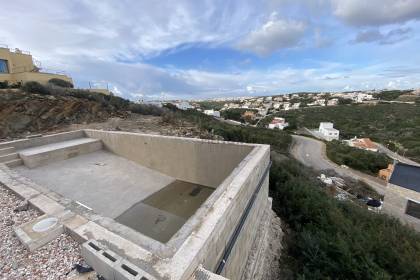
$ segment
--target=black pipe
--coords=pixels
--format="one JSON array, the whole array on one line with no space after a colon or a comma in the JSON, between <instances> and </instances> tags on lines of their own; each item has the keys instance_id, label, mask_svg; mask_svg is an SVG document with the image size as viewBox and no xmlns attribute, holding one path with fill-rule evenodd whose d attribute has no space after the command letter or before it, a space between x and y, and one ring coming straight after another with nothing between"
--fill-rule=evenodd
<instances>
[{"instance_id":1,"label":"black pipe","mask_svg":"<svg viewBox=\"0 0 420 280\"><path fill-rule=\"evenodd\" d=\"M226 248L225 248L223 256L218 265L215 273L219 275L221 274L235 244L238 237L254 203L263 184L269 172L272 162L270 161L261 178L256 188L245 209L244 213L243 213L239 222L230 238Z\"/></svg>"}]
</instances>

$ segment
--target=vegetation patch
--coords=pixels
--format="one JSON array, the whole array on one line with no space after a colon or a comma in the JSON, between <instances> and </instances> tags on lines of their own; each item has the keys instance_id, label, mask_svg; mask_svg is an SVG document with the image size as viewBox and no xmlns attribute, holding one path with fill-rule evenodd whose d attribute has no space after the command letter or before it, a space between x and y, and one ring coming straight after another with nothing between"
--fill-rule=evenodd
<instances>
[{"instance_id":1,"label":"vegetation patch","mask_svg":"<svg viewBox=\"0 0 420 280\"><path fill-rule=\"evenodd\" d=\"M171 108L174 112L171 116L175 119L184 119L192 123L196 124L199 128L220 136L227 141L231 141L251 143L271 144L271 149L283 154L287 154L291 143L291 137L288 133L278 130L271 130L262 128L241 126L235 126L214 119L214 118L193 110L182 111L176 109L171 106Z\"/></svg>"},{"instance_id":2,"label":"vegetation patch","mask_svg":"<svg viewBox=\"0 0 420 280\"><path fill-rule=\"evenodd\" d=\"M376 94L375 97L381 100L391 101L396 100L402 95L407 94L412 92L412 90L390 90L386 91L381 91L381 92Z\"/></svg>"},{"instance_id":3,"label":"vegetation patch","mask_svg":"<svg viewBox=\"0 0 420 280\"><path fill-rule=\"evenodd\" d=\"M334 162L339 165L345 165L362 172L370 174L376 176L380 170L386 168L390 162L392 164L392 160L385 155L375 152L368 151L348 146L336 140L327 143L327 154L328 158Z\"/></svg>"},{"instance_id":4,"label":"vegetation patch","mask_svg":"<svg viewBox=\"0 0 420 280\"><path fill-rule=\"evenodd\" d=\"M279 162L274 162L270 174L270 194L273 198L273 209L292 230L286 243L287 253L282 260L289 270L291 279L420 279L420 235L412 229L405 226L395 219L383 214L376 214L349 202L341 202L328 196L323 190L312 171L294 160L286 160Z\"/></svg>"},{"instance_id":5,"label":"vegetation patch","mask_svg":"<svg viewBox=\"0 0 420 280\"><path fill-rule=\"evenodd\" d=\"M221 112L221 115L223 118L238 121L244 123L252 123L256 122L256 121L249 117L245 116L244 115L245 112L254 112L255 114L259 111L251 109L234 108L232 109L225 110Z\"/></svg>"}]
</instances>

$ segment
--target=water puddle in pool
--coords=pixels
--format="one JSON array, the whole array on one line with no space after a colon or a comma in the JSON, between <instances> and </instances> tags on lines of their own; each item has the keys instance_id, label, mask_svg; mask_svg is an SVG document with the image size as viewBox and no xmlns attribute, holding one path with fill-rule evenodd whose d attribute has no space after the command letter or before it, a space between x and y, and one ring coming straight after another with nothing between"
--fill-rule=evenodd
<instances>
[{"instance_id":1,"label":"water puddle in pool","mask_svg":"<svg viewBox=\"0 0 420 280\"><path fill-rule=\"evenodd\" d=\"M116 221L129 227L143 234L161 242L166 243L196 211L213 192L215 189L208 187L183 181L177 180L133 206L115 219Z\"/></svg>"}]
</instances>

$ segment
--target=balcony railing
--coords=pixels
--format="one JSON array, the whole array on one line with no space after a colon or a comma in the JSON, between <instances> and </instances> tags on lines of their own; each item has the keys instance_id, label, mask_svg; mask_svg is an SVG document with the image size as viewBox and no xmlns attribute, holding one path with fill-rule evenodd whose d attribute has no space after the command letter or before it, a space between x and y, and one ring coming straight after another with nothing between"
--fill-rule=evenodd
<instances>
[{"instance_id":1,"label":"balcony railing","mask_svg":"<svg viewBox=\"0 0 420 280\"><path fill-rule=\"evenodd\" d=\"M14 48L9 48L9 46L5 44L0 44L0 48L8 49L11 52L17 54L21 54L30 55L32 54L28 51L24 50L22 50L18 48L12 49Z\"/></svg>"}]
</instances>

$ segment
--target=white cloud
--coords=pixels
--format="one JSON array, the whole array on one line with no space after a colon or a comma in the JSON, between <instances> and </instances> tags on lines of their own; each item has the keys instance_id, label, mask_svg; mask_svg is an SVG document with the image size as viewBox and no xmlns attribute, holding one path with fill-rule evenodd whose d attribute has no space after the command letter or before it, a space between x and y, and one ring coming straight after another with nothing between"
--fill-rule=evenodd
<instances>
[{"instance_id":1,"label":"white cloud","mask_svg":"<svg viewBox=\"0 0 420 280\"><path fill-rule=\"evenodd\" d=\"M65 1L58 1L46 0L39 3L21 0L2 2L2 10L7 11L0 18L0 38L6 38L7 44L24 48L28 48L35 54L43 58L55 58L59 56L76 54L80 56L94 57L103 60L125 60L138 59L157 55L163 51L188 43L200 43L223 44L231 41L244 32L251 29L258 17L259 10L252 6L252 1L233 1L228 4L221 0L213 1L158 1L116 1L108 0L98 2L85 0ZM20 24L15 24L18 17Z\"/></svg>"},{"instance_id":2,"label":"white cloud","mask_svg":"<svg viewBox=\"0 0 420 280\"><path fill-rule=\"evenodd\" d=\"M376 29L364 31L359 32L356 36L354 40L350 41L353 43L370 43L377 42L383 45L392 44L400 42L409 38L409 34L412 30L409 28L396 28L384 33Z\"/></svg>"},{"instance_id":3,"label":"white cloud","mask_svg":"<svg viewBox=\"0 0 420 280\"><path fill-rule=\"evenodd\" d=\"M357 87L368 81L371 87L385 86L397 79L402 79L401 85L419 85L418 78L419 69L394 68L385 73L378 67L367 70L361 66L334 64L303 66L301 53L285 62L258 58L242 53L232 55L232 65L236 65L234 70L226 61L230 59L223 50L234 48L264 56L282 49L298 46L303 41L319 47L329 46L332 41L338 46L337 37L349 39L348 33L341 37L342 26L335 27L337 20L332 16L329 7L330 0L264 0L260 2L252 0L234 0L194 1L190 0L134 1L45 0L37 1L14 0L1 3L2 10L8 11L0 16L0 42L28 50L48 68L64 70L72 76L79 87L87 87L89 81L103 81L109 84L109 88L120 95L135 99L142 97L168 98L183 97L211 97L229 95L262 94L291 91L341 89L347 85ZM353 24L372 24L398 22L416 18L418 6L414 1L366 0L366 4L360 0L344 1L335 0L334 13L344 20ZM150 58L172 54L180 50L187 51L192 46L222 49L222 55L217 57L224 66L212 71L197 70L202 65L180 68L175 61L172 67L158 67L146 63ZM391 10L382 7L385 2L390 5ZM198 61L202 58L190 53ZM388 29L380 33L386 36ZM343 53L350 49L339 49ZM418 62L413 58L412 66ZM351 45L355 48L363 47Z\"/></svg>"},{"instance_id":4,"label":"white cloud","mask_svg":"<svg viewBox=\"0 0 420 280\"><path fill-rule=\"evenodd\" d=\"M258 70L252 69L233 73L227 72L214 72L191 69L184 70L173 68L163 68L141 63L131 63L89 60L91 59L72 57L80 71L73 71L75 80L84 81L103 80L110 81L109 89L117 89L118 94L137 101L141 97L157 99L195 98L233 96L274 94L287 92L341 90L348 85L353 89L357 89L393 87L420 87L420 81L418 75L420 68L414 68L410 66L403 66L397 67L386 64L380 64L367 67L327 62L319 62L316 66L304 68L278 67ZM365 86L368 81L370 86Z\"/></svg>"},{"instance_id":5,"label":"white cloud","mask_svg":"<svg viewBox=\"0 0 420 280\"><path fill-rule=\"evenodd\" d=\"M247 35L237 44L237 48L243 50L252 52L262 56L270 54L280 49L288 48L296 46L304 36L306 28L305 24L300 21L278 19L275 17L269 20L259 28L251 32Z\"/></svg>"},{"instance_id":6,"label":"white cloud","mask_svg":"<svg viewBox=\"0 0 420 280\"><path fill-rule=\"evenodd\" d=\"M374 26L397 23L402 23L414 19L420 19L420 0L332 0L333 10L335 15L349 24L357 26Z\"/></svg>"}]
</instances>

